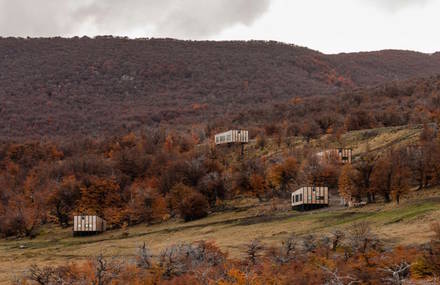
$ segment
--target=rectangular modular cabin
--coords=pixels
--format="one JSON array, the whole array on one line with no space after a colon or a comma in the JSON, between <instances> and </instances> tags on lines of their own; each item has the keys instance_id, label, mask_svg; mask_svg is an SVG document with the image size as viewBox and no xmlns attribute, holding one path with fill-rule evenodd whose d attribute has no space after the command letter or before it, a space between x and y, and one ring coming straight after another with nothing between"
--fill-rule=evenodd
<instances>
[{"instance_id":1,"label":"rectangular modular cabin","mask_svg":"<svg viewBox=\"0 0 440 285\"><path fill-rule=\"evenodd\" d=\"M328 160L335 159L341 163L344 164L351 164L352 162L352 149L350 148L338 148L336 149L332 149L324 151L317 153L317 156L321 159L326 159Z\"/></svg>"},{"instance_id":2,"label":"rectangular modular cabin","mask_svg":"<svg viewBox=\"0 0 440 285\"><path fill-rule=\"evenodd\" d=\"M249 138L248 131L246 130L229 130L229 131L218 134L215 135L215 143L216 145L225 144L239 143L244 144L249 142Z\"/></svg>"},{"instance_id":3,"label":"rectangular modular cabin","mask_svg":"<svg viewBox=\"0 0 440 285\"><path fill-rule=\"evenodd\" d=\"M82 215L78 216L74 216L74 223L73 232L74 236L92 235L101 233L105 231L106 231L106 221L103 219L95 215Z\"/></svg>"},{"instance_id":4,"label":"rectangular modular cabin","mask_svg":"<svg viewBox=\"0 0 440 285\"><path fill-rule=\"evenodd\" d=\"M329 206L329 194L328 187L309 186L307 187L303 187L293 192L291 196L292 209L301 211L310 210L321 208Z\"/></svg>"}]
</instances>

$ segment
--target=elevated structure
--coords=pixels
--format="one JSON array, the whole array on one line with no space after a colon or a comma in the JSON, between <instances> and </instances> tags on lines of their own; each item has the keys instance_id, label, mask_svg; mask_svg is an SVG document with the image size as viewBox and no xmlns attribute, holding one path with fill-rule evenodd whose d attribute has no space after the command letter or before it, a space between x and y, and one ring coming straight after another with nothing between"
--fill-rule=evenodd
<instances>
[{"instance_id":1,"label":"elevated structure","mask_svg":"<svg viewBox=\"0 0 440 285\"><path fill-rule=\"evenodd\" d=\"M303 187L291 193L291 197L292 209L297 210L303 211L316 209L330 206L329 205L329 194L328 187L309 186Z\"/></svg>"},{"instance_id":2,"label":"elevated structure","mask_svg":"<svg viewBox=\"0 0 440 285\"><path fill-rule=\"evenodd\" d=\"M246 130L229 130L229 131L221 133L215 135L215 143L216 145L227 144L245 144L249 142L249 138L248 131Z\"/></svg>"},{"instance_id":3,"label":"elevated structure","mask_svg":"<svg viewBox=\"0 0 440 285\"><path fill-rule=\"evenodd\" d=\"M338 148L334 149L330 149L325 151L320 152L316 154L320 159L325 160L323 159L331 160L333 159L338 161L343 164L351 164L352 162L352 149L350 148Z\"/></svg>"},{"instance_id":4,"label":"elevated structure","mask_svg":"<svg viewBox=\"0 0 440 285\"><path fill-rule=\"evenodd\" d=\"M74 216L74 220L73 235L76 236L81 236L98 234L106 231L106 224L107 224L105 220L95 215L77 215L79 216Z\"/></svg>"}]
</instances>

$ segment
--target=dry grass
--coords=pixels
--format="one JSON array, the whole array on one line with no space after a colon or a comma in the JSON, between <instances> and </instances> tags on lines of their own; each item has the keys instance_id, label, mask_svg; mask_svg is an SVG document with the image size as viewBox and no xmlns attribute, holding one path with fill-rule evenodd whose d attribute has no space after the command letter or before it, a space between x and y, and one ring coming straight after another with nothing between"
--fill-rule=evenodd
<instances>
[{"instance_id":1,"label":"dry grass","mask_svg":"<svg viewBox=\"0 0 440 285\"><path fill-rule=\"evenodd\" d=\"M355 222L361 220L370 221L378 235L393 244L422 244L430 239L429 225L440 217L440 191L431 190L419 198L410 198L398 206L378 204L358 209L327 209L306 213L287 211L285 202L279 202L280 207L273 212L273 206L269 203L260 204L255 200L242 200L241 203L235 202L235 210L216 214L202 220L186 223L177 220L158 225L150 226L141 225L128 229L128 236L124 236L124 230L110 231L100 236L77 238L71 237L71 229L60 229L52 226L46 227L40 236L33 240L0 240L0 283L7 283L15 276L21 275L32 263L54 265L83 260L101 253L107 256L114 255L132 258L137 248L145 241L157 253L163 248L172 244L202 240L213 240L233 257L240 257L243 253L245 245L257 238L267 245L276 244L291 234L302 235L312 233L318 235L324 235L337 228L345 229Z\"/></svg>"},{"instance_id":2,"label":"dry grass","mask_svg":"<svg viewBox=\"0 0 440 285\"><path fill-rule=\"evenodd\" d=\"M364 154L368 150L375 152L380 152L391 147L397 147L409 145L418 141L420 134L423 129L423 125L417 125L413 126L403 126L380 128L348 132L342 136L339 142L335 141L330 135L324 135L318 139L312 140L307 144L304 140L298 137L287 138L291 145L289 149L284 142L279 147L275 141L268 139L263 150L256 147L256 140L251 140L245 148L245 155L252 158L257 157L277 159L281 159L284 155L294 148L308 146L318 150L334 148L343 146L352 148L354 157ZM238 149L232 151L229 148L226 153L236 156L240 153Z\"/></svg>"}]
</instances>

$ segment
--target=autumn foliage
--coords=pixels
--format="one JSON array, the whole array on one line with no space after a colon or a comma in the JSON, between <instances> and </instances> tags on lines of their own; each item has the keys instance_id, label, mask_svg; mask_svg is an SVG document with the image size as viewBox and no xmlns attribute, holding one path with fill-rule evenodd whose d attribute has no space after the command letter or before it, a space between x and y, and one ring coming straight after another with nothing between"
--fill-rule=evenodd
<instances>
[{"instance_id":1,"label":"autumn foliage","mask_svg":"<svg viewBox=\"0 0 440 285\"><path fill-rule=\"evenodd\" d=\"M192 134L155 130L148 133L130 133L125 136L99 140L87 139L78 142L14 143L3 143L0 148L0 184L3 190L0 194L0 235L5 236L34 236L41 225L53 222L65 227L71 225L73 214L96 214L106 219L111 227L144 223L149 224L161 222L170 218L181 218L186 221L202 218L214 211L221 210L222 201L235 198L239 195L252 196L264 200L279 197L287 199L291 191L305 185L320 185L329 186L331 190L339 189L339 194L348 202L399 202L412 189L422 189L440 184L440 142L435 124L425 124L417 144L388 148L380 152L368 150L350 165L343 165L336 159L322 159L316 155L318 150L309 147L295 148L291 146L288 138L284 137L282 145L289 150L281 155L275 155L269 161L263 157L242 157L238 148L213 148L207 145L195 145ZM261 151L260 146L255 145L255 151ZM226 160L225 157L231 155L236 158ZM276 143L276 137L270 141Z\"/></svg>"}]
</instances>

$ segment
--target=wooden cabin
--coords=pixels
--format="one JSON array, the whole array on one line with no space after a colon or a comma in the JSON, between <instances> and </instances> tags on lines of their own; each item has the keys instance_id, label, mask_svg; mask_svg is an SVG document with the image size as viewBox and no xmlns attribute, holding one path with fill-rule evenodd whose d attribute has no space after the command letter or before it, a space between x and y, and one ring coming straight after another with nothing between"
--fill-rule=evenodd
<instances>
[{"instance_id":1,"label":"wooden cabin","mask_svg":"<svg viewBox=\"0 0 440 285\"><path fill-rule=\"evenodd\" d=\"M73 235L75 236L92 235L101 233L106 231L106 224L107 224L105 220L95 215L80 215L78 216L74 216L74 220Z\"/></svg>"},{"instance_id":2,"label":"wooden cabin","mask_svg":"<svg viewBox=\"0 0 440 285\"><path fill-rule=\"evenodd\" d=\"M235 144L233 143L241 144L245 144L249 142L249 138L248 131L246 130L229 130L229 131L221 133L215 135L215 143L216 145L227 144Z\"/></svg>"},{"instance_id":3,"label":"wooden cabin","mask_svg":"<svg viewBox=\"0 0 440 285\"><path fill-rule=\"evenodd\" d=\"M316 209L330 206L329 205L329 192L328 187L309 186L303 187L291 193L291 197L292 209L297 210L303 211Z\"/></svg>"},{"instance_id":4,"label":"wooden cabin","mask_svg":"<svg viewBox=\"0 0 440 285\"><path fill-rule=\"evenodd\" d=\"M352 149L350 148L335 148L337 149L332 149L324 151L317 153L317 155L321 160L325 159L330 160L334 159L338 161L343 164L351 164L352 162Z\"/></svg>"}]
</instances>

